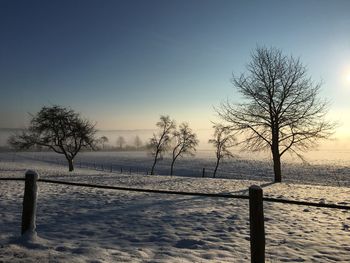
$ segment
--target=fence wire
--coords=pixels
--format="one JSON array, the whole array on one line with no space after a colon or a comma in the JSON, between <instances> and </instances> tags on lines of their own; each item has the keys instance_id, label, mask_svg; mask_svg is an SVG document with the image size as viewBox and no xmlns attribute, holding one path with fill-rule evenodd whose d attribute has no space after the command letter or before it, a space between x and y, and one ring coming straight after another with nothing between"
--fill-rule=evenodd
<instances>
[{"instance_id":1,"label":"fence wire","mask_svg":"<svg viewBox=\"0 0 350 263\"><path fill-rule=\"evenodd\" d=\"M100 185L84 183L69 182L65 181L46 179L38 179L38 182L55 184L76 186L94 188L114 190L136 192L150 193L163 194L173 195L192 196L196 196L216 198L244 199L249 199L249 195L236 195L220 193L211 193L189 192L177 191L161 190L151 189L135 188L115 186ZM266 202L280 203L296 205L308 206L324 208L328 208L346 210L350 210L350 206L328 203L320 203L304 201L293 200L267 197L263 197L263 201ZM26 178L18 178L4 177L0 179L2 181L24 181Z\"/></svg>"}]
</instances>

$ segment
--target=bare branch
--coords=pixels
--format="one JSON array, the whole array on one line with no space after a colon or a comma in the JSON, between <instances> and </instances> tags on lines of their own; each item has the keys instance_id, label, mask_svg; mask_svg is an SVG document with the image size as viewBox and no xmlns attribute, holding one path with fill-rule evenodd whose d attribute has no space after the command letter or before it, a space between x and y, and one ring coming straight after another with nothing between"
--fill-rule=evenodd
<instances>
[{"instance_id":1,"label":"bare branch","mask_svg":"<svg viewBox=\"0 0 350 263\"><path fill-rule=\"evenodd\" d=\"M83 148L94 148L96 142L95 135L96 131L94 125L90 122L81 118L79 114L70 109L55 105L50 107L44 107L35 115L33 115L28 129L24 131L20 134L16 134L10 137L9 144L18 149L28 149L37 145L45 147L57 153L65 155L70 165L70 170L73 170L72 162L77 153Z\"/></svg>"},{"instance_id":2,"label":"bare branch","mask_svg":"<svg viewBox=\"0 0 350 263\"><path fill-rule=\"evenodd\" d=\"M307 75L307 70L298 59L283 55L281 51L275 48L258 47L252 54L252 60L247 66L247 74L243 74L239 77L233 77L232 82L237 91L242 95L245 102L240 104L235 104L230 102L222 103L217 112L222 119L227 122L231 129L245 136L239 144L245 149L257 151L270 148L274 161L275 181L280 181L281 175L280 157L288 150L300 157L300 151L304 151L317 145L317 140L330 138L337 124L325 119L328 111L328 102L318 99L321 84L315 84Z\"/></svg>"}]
</instances>

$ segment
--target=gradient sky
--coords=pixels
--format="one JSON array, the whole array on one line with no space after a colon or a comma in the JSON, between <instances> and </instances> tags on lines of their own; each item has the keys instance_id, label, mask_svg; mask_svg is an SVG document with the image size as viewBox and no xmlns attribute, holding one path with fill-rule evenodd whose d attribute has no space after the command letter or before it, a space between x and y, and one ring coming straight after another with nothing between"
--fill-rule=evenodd
<instances>
[{"instance_id":1,"label":"gradient sky","mask_svg":"<svg viewBox=\"0 0 350 263\"><path fill-rule=\"evenodd\" d=\"M343 124L338 133L350 137L350 0L319 1L223 1L186 0L182 1L77 1L32 1L0 0L0 85L1 89L0 104L0 127L23 127L28 119L28 112L35 113L44 105L57 104L71 107L97 123L98 129L142 129L153 128L160 114L168 114L179 122L188 120L195 129L211 128L210 120L215 120L214 107L227 98L239 100L230 82L232 73L241 74L250 59L250 54L258 45L273 46L297 57L308 67L310 76L316 81L324 81L321 96L328 98L332 103L330 117L335 118Z\"/></svg>"}]
</instances>

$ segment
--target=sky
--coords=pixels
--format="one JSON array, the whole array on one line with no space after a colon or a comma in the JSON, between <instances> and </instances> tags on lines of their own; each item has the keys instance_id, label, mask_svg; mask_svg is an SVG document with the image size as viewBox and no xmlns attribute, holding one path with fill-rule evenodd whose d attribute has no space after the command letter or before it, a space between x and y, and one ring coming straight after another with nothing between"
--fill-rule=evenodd
<instances>
[{"instance_id":1,"label":"sky","mask_svg":"<svg viewBox=\"0 0 350 263\"><path fill-rule=\"evenodd\" d=\"M84 0L36 1L0 0L0 85L1 89L0 104L0 127L14 128L23 127L28 123L29 113L37 113L42 106L55 104L69 106L84 116L96 122L99 129L152 129L161 114L167 114L179 122L186 121L195 129L209 129L217 118L213 108L226 99L240 100L230 81L232 74L242 74L253 50L258 46L277 47L288 55L299 57L308 70L310 77L317 82L322 81L321 97L327 98L331 103L329 116L341 123L337 134L350 137L350 1L311 1L224 1L187 0L159 1L94 1Z\"/></svg>"}]
</instances>

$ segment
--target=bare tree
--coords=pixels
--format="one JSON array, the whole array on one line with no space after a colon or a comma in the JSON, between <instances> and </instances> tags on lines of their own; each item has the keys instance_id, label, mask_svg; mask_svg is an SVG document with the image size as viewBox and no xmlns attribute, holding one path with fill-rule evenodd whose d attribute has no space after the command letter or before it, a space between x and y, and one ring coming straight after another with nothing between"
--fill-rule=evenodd
<instances>
[{"instance_id":1,"label":"bare tree","mask_svg":"<svg viewBox=\"0 0 350 263\"><path fill-rule=\"evenodd\" d=\"M105 144L109 142L109 139L105 136L101 136L98 140L101 145L102 145L102 149L105 149Z\"/></svg>"},{"instance_id":2,"label":"bare tree","mask_svg":"<svg viewBox=\"0 0 350 263\"><path fill-rule=\"evenodd\" d=\"M215 147L216 151L215 150L216 158L216 163L213 175L214 179L216 176L217 170L219 166L221 160L225 158L230 158L234 157L233 153L229 149L236 145L236 140L230 128L221 124L216 124L212 127L214 128L214 133L213 138L208 141L210 143Z\"/></svg>"},{"instance_id":3,"label":"bare tree","mask_svg":"<svg viewBox=\"0 0 350 263\"><path fill-rule=\"evenodd\" d=\"M153 134L153 136L150 140L148 147L151 153L151 154L154 158L153 164L151 170L151 175L155 174L154 173L155 166L157 162L161 157L162 159L162 155L167 149L168 151L170 140L170 135L172 132L176 127L175 121L170 119L170 118L171 117L162 115L160 118L160 121L156 124L159 129L159 131L157 134Z\"/></svg>"},{"instance_id":4,"label":"bare tree","mask_svg":"<svg viewBox=\"0 0 350 263\"><path fill-rule=\"evenodd\" d=\"M142 146L142 142L139 136L137 136L139 135L135 136L134 143L135 147L137 148L135 149L138 149Z\"/></svg>"},{"instance_id":5,"label":"bare tree","mask_svg":"<svg viewBox=\"0 0 350 263\"><path fill-rule=\"evenodd\" d=\"M78 152L83 148L90 148L95 149L95 145L96 141L95 136L96 131L93 124L87 120L81 118L79 114L70 109L55 105L51 107L43 107L34 117L33 115L28 129L19 134L13 135L9 138L9 144L18 149L27 149L38 146L46 147L59 154L63 154L68 161L69 171L74 171L73 161Z\"/></svg>"},{"instance_id":6,"label":"bare tree","mask_svg":"<svg viewBox=\"0 0 350 263\"><path fill-rule=\"evenodd\" d=\"M186 155L191 155L193 156L199 141L196 134L192 131L187 123L183 123L179 126L179 130L174 130L173 135L174 147L172 151L172 161L171 166L170 175L173 175L173 170L174 164L177 158Z\"/></svg>"},{"instance_id":7,"label":"bare tree","mask_svg":"<svg viewBox=\"0 0 350 263\"><path fill-rule=\"evenodd\" d=\"M218 112L222 119L228 122L233 130L244 136L242 143L246 149L255 151L270 150L272 154L275 182L281 182L282 178L281 169L281 156L288 151L302 157L301 152L315 146L318 139L328 138L333 132L335 124L325 119L328 108L328 102L318 99L321 84L315 84L307 75L307 68L297 59L283 55L279 49L273 48L268 49L258 47L252 55L252 60L247 66L247 73L237 77L233 76L232 83L246 102L239 104L235 104L228 102L222 104Z\"/></svg>"},{"instance_id":8,"label":"bare tree","mask_svg":"<svg viewBox=\"0 0 350 263\"><path fill-rule=\"evenodd\" d=\"M126 143L126 141L124 137L123 136L119 136L116 141L117 147L118 145L121 150Z\"/></svg>"}]
</instances>

